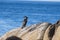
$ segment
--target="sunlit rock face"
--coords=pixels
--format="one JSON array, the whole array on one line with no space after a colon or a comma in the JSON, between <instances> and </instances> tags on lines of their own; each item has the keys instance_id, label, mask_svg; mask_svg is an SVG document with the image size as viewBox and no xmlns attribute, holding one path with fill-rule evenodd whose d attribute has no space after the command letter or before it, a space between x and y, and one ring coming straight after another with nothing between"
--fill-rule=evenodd
<instances>
[{"instance_id":1,"label":"sunlit rock face","mask_svg":"<svg viewBox=\"0 0 60 40\"><path fill-rule=\"evenodd\" d=\"M43 40L43 38L45 31L51 24L49 23L37 23L39 24L35 24L28 27L26 27L22 29L20 28L14 29L8 32L4 35L1 37L0 36L0 40L5 40L10 37L11 38L13 36L15 36L23 40Z\"/></svg>"},{"instance_id":2,"label":"sunlit rock face","mask_svg":"<svg viewBox=\"0 0 60 40\"><path fill-rule=\"evenodd\" d=\"M55 29L56 27L55 32L55 33L52 39L53 40L60 40L60 19L57 23Z\"/></svg>"},{"instance_id":3,"label":"sunlit rock face","mask_svg":"<svg viewBox=\"0 0 60 40\"><path fill-rule=\"evenodd\" d=\"M8 32L1 37L0 36L0 40L4 40L8 37L12 36L13 34L13 36L17 35L18 31L22 30L20 29L22 28L16 28L18 29L14 29Z\"/></svg>"},{"instance_id":4,"label":"sunlit rock face","mask_svg":"<svg viewBox=\"0 0 60 40\"><path fill-rule=\"evenodd\" d=\"M54 24L46 23L47 22L42 23L34 24L28 27L20 28L22 27L14 29L8 32L2 36L1 35L0 40L60 40L60 21L58 21Z\"/></svg>"},{"instance_id":5,"label":"sunlit rock face","mask_svg":"<svg viewBox=\"0 0 60 40\"><path fill-rule=\"evenodd\" d=\"M46 29L46 30L44 34L43 40L49 40L51 38L48 37L51 25Z\"/></svg>"},{"instance_id":6,"label":"sunlit rock face","mask_svg":"<svg viewBox=\"0 0 60 40\"><path fill-rule=\"evenodd\" d=\"M60 26L59 26L56 31L54 36L53 36L52 40L60 40Z\"/></svg>"},{"instance_id":7,"label":"sunlit rock face","mask_svg":"<svg viewBox=\"0 0 60 40\"><path fill-rule=\"evenodd\" d=\"M46 30L44 34L43 40L59 40L60 35L59 34L60 32L59 31L60 27L59 29L60 23L60 21L57 21L57 23L50 25Z\"/></svg>"},{"instance_id":8,"label":"sunlit rock face","mask_svg":"<svg viewBox=\"0 0 60 40\"><path fill-rule=\"evenodd\" d=\"M23 36L22 37L23 40L38 40L43 39L43 36L45 31L50 24L48 23L42 23L37 26L30 29L28 33Z\"/></svg>"}]
</instances>

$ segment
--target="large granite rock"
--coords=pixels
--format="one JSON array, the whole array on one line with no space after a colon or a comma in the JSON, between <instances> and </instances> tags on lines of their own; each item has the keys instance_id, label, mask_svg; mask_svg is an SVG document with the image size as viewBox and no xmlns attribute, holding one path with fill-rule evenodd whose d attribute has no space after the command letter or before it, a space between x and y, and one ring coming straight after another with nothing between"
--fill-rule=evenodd
<instances>
[{"instance_id":1,"label":"large granite rock","mask_svg":"<svg viewBox=\"0 0 60 40\"><path fill-rule=\"evenodd\" d=\"M60 26L59 26L56 31L54 36L53 36L52 40L60 40Z\"/></svg>"},{"instance_id":2,"label":"large granite rock","mask_svg":"<svg viewBox=\"0 0 60 40\"><path fill-rule=\"evenodd\" d=\"M7 38L11 38L13 35L13 38L15 38L14 35L15 36L23 40L43 40L44 35L45 31L51 24L49 23L40 23L32 25L30 27L26 27L22 29L23 28L20 28L14 29L8 32L1 37L0 36L0 40L6 40Z\"/></svg>"},{"instance_id":3,"label":"large granite rock","mask_svg":"<svg viewBox=\"0 0 60 40\"><path fill-rule=\"evenodd\" d=\"M57 23L55 23L55 24L51 25L46 30L44 34L44 37L43 40L60 40L58 38L60 38L60 37L59 37L60 35L59 34L60 32L59 32L60 21L57 21ZM59 35L59 36L58 35ZM57 37L57 38L56 38Z\"/></svg>"}]
</instances>

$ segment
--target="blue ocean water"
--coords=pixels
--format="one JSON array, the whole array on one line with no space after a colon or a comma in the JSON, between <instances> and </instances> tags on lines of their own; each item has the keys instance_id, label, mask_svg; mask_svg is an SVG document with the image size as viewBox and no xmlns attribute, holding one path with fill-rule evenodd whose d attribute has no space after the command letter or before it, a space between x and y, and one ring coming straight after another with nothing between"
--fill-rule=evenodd
<instances>
[{"instance_id":1,"label":"blue ocean water","mask_svg":"<svg viewBox=\"0 0 60 40\"><path fill-rule=\"evenodd\" d=\"M4 34L8 31L10 30L21 26L23 19L24 16L28 16L28 23L27 24L28 26L34 24L38 23L43 22L55 23L56 21L60 19L60 3L56 2L17 2L11 3L7 2L9 3L1 2L0 5L0 36Z\"/></svg>"}]
</instances>

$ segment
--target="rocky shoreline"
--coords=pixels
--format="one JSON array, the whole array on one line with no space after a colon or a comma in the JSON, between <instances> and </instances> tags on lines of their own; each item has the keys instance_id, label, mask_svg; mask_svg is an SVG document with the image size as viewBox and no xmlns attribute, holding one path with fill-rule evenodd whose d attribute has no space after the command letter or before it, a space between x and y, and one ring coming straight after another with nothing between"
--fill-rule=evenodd
<instances>
[{"instance_id":1,"label":"rocky shoreline","mask_svg":"<svg viewBox=\"0 0 60 40\"><path fill-rule=\"evenodd\" d=\"M46 22L42 23L34 24L28 27L26 27L22 29L21 27L19 28L14 29L8 32L2 36L1 35L0 40L15 40L13 39L17 40L60 40L60 21L58 21L54 24L48 23ZM18 38L19 38L20 39L18 39Z\"/></svg>"}]
</instances>

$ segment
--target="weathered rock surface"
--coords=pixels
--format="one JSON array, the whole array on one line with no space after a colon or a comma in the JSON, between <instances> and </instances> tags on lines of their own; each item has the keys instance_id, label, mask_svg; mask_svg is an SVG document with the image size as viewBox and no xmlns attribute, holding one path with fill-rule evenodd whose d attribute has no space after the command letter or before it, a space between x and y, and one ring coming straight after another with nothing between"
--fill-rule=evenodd
<instances>
[{"instance_id":1,"label":"weathered rock surface","mask_svg":"<svg viewBox=\"0 0 60 40\"><path fill-rule=\"evenodd\" d=\"M60 26L59 26L56 31L54 36L53 36L52 40L60 40Z\"/></svg>"},{"instance_id":2,"label":"weathered rock surface","mask_svg":"<svg viewBox=\"0 0 60 40\"><path fill-rule=\"evenodd\" d=\"M57 23L55 29L56 27L55 34L52 39L53 40L60 40L60 19Z\"/></svg>"},{"instance_id":3,"label":"weathered rock surface","mask_svg":"<svg viewBox=\"0 0 60 40\"><path fill-rule=\"evenodd\" d=\"M47 22L35 24L28 27L26 27L22 29L21 27L19 28L14 29L8 32L2 36L1 35L0 40L6 40L8 38L13 38L11 39L15 38L18 39L16 38L20 39L19 38L22 40L60 40L60 21L58 21L58 22L54 24L46 23Z\"/></svg>"},{"instance_id":4,"label":"weathered rock surface","mask_svg":"<svg viewBox=\"0 0 60 40\"><path fill-rule=\"evenodd\" d=\"M23 40L38 40L43 39L43 36L46 29L47 29L50 24L51 23L38 23L40 24L36 24L29 26L31 27L26 27L22 29L20 28L14 29L8 32L0 38L0 40L5 40L9 37L14 36L16 36L22 39Z\"/></svg>"},{"instance_id":5,"label":"weathered rock surface","mask_svg":"<svg viewBox=\"0 0 60 40\"><path fill-rule=\"evenodd\" d=\"M59 36L55 36L58 35L59 32L58 31L59 31L60 21L58 21L58 22L52 25L51 25L46 29L43 40L57 40L58 38L60 38L60 37L59 37L60 35ZM58 37L56 38L56 37Z\"/></svg>"}]
</instances>

